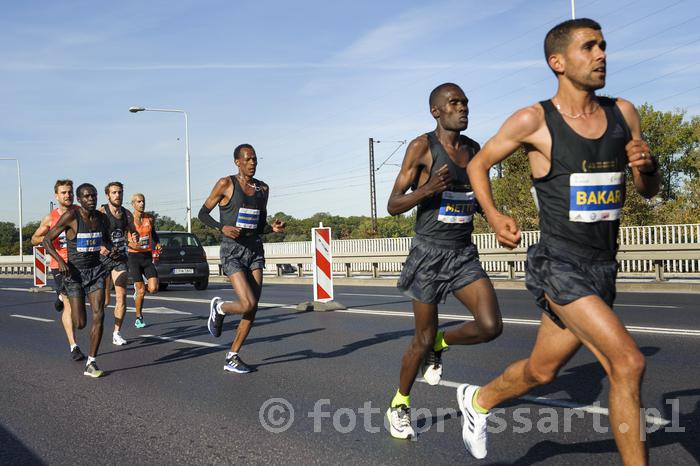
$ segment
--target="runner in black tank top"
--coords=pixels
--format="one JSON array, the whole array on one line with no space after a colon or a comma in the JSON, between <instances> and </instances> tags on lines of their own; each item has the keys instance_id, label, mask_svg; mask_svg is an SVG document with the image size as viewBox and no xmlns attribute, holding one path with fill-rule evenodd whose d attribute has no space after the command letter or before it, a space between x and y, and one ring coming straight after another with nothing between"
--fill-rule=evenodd
<instances>
[{"instance_id":1,"label":"runner in black tank top","mask_svg":"<svg viewBox=\"0 0 700 466\"><path fill-rule=\"evenodd\" d=\"M433 90L430 97L430 110L437 123L436 130L418 137L409 146L388 203L388 212L393 215L403 214L416 206L415 236L397 285L404 294L411 298L415 318L416 334L402 359L399 386L386 414L392 436L405 439L416 435L410 423L410 389L419 370L426 381L432 385L439 383L442 372L442 352L450 345L469 345L490 341L501 333L501 318L493 288L479 261L476 246L472 244L473 216L477 208L466 171L467 164L480 148L476 142L460 133L468 127L468 101L461 88L448 82ZM445 332L437 329L438 304L444 301L448 293L453 293L474 316L475 320Z\"/></svg>"},{"instance_id":2,"label":"runner in black tank top","mask_svg":"<svg viewBox=\"0 0 700 466\"><path fill-rule=\"evenodd\" d=\"M284 232L285 223L276 219L271 225L267 225L267 203L269 195L269 187L263 182L254 178L257 166L257 157L252 145L243 144L236 147L234 151L234 162L238 169L238 175L224 177L219 180L200 210L198 217L205 224L221 231L223 235L220 249L221 269L228 278L238 298L238 301L224 301L219 297L213 298L210 303L210 316L208 322L208 330L215 337L219 337L222 332L224 317L226 313L242 315L230 350L227 354L224 370L228 372L243 374L252 370L240 357L238 353L250 331L256 314L262 286L263 271L265 264L263 245L261 235L270 231ZM213 219L210 213L218 205L220 213L220 222Z\"/></svg>"},{"instance_id":3,"label":"runner in black tank top","mask_svg":"<svg viewBox=\"0 0 700 466\"><path fill-rule=\"evenodd\" d=\"M101 260L107 271L105 283L105 309L110 305L112 285L114 287L115 295L114 318L114 324L112 336L112 344L119 346L124 345L128 342L123 338L120 332L126 312L126 299L128 280L128 257L127 253L128 235L135 232L132 213L123 207L123 196L124 188L122 182L114 181L107 184L104 190L108 200L108 204L103 204L99 211L104 213L109 223L109 234L115 251L115 257L102 256Z\"/></svg>"},{"instance_id":4,"label":"runner in black tank top","mask_svg":"<svg viewBox=\"0 0 700 466\"><path fill-rule=\"evenodd\" d=\"M49 231L43 242L49 254L57 260L60 272L65 275L65 286L70 302L73 324L80 329L85 328L87 320L85 302L85 296L89 299L92 312L92 327L90 333L90 350L84 374L91 377L101 377L102 371L97 367L96 358L102 336L104 315L104 280L106 271L100 260L101 254L111 254L113 258L117 253L113 248L108 230L108 221L105 215L96 210L97 202L97 192L93 185L83 184L77 187L76 192L80 207L76 209L69 209ZM68 255L68 264L58 255L53 245L53 240L59 236L62 232L66 232Z\"/></svg>"},{"instance_id":5,"label":"runner in black tank top","mask_svg":"<svg viewBox=\"0 0 700 466\"><path fill-rule=\"evenodd\" d=\"M522 145L527 150L540 212L541 241L527 250L526 284L543 310L539 333L530 357L514 363L501 375L482 387L464 384L458 388L458 402L464 417L463 440L468 450L478 459L486 456L487 419L489 410L553 379L559 370L584 343L602 363L610 381L609 404L612 430L624 464L646 464L646 454L639 421L641 377L644 371L644 356L613 310L617 266L615 258L620 214L625 196L625 177L630 175L637 191L649 199L659 190L658 165L651 156L648 144L641 139L641 122L635 107L626 100L597 97L594 92L604 86L606 71L606 45L599 24L586 18L566 21L554 27L545 38L545 56L558 81L557 93L552 99L520 110L511 116L469 165L468 173L477 198L499 242L510 249L520 243L520 232L514 219L499 212L490 190L488 174L491 167L501 162Z\"/></svg>"}]
</instances>

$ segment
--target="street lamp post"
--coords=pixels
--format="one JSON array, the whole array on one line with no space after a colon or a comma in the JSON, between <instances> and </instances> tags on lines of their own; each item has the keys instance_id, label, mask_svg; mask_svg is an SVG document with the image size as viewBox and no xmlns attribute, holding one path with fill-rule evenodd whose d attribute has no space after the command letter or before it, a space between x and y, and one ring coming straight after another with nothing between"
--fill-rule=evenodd
<instances>
[{"instance_id":1,"label":"street lamp post","mask_svg":"<svg viewBox=\"0 0 700 466\"><path fill-rule=\"evenodd\" d=\"M128 109L132 113L136 113L144 111L162 112L169 113L183 113L185 120L185 163L186 183L187 231L191 233L191 219L192 215L191 204L190 179L190 160L188 134L188 115L184 110L174 109L161 109L132 106Z\"/></svg>"},{"instance_id":2,"label":"street lamp post","mask_svg":"<svg viewBox=\"0 0 700 466\"><path fill-rule=\"evenodd\" d=\"M22 198L21 179L20 164L18 159L16 158L0 157L0 160L7 160L9 161L14 160L17 166L18 188L18 199L19 207L18 205L19 217L19 252L20 262L23 262L23 244L22 233L23 233L22 226Z\"/></svg>"}]
</instances>

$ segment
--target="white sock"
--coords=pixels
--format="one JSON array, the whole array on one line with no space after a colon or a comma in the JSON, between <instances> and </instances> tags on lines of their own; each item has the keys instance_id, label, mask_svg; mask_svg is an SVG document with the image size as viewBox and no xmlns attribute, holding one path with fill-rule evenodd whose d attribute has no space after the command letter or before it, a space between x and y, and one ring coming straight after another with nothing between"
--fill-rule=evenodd
<instances>
[{"instance_id":1,"label":"white sock","mask_svg":"<svg viewBox=\"0 0 700 466\"><path fill-rule=\"evenodd\" d=\"M78 348L78 345L76 344L72 344L74 345L70 345L70 349L71 353L75 348Z\"/></svg>"},{"instance_id":2,"label":"white sock","mask_svg":"<svg viewBox=\"0 0 700 466\"><path fill-rule=\"evenodd\" d=\"M119 335L119 330L114 330L113 332L113 336L115 336Z\"/></svg>"},{"instance_id":3,"label":"white sock","mask_svg":"<svg viewBox=\"0 0 700 466\"><path fill-rule=\"evenodd\" d=\"M96 362L96 358L91 356L88 356L87 360L86 365L88 365L93 362Z\"/></svg>"},{"instance_id":4,"label":"white sock","mask_svg":"<svg viewBox=\"0 0 700 466\"><path fill-rule=\"evenodd\" d=\"M216 312L221 315L225 315L221 308L224 302L225 301L220 301L216 306Z\"/></svg>"},{"instance_id":5,"label":"white sock","mask_svg":"<svg viewBox=\"0 0 700 466\"><path fill-rule=\"evenodd\" d=\"M228 352L226 356L226 359L229 359L233 357L233 356L239 354L236 352Z\"/></svg>"}]
</instances>

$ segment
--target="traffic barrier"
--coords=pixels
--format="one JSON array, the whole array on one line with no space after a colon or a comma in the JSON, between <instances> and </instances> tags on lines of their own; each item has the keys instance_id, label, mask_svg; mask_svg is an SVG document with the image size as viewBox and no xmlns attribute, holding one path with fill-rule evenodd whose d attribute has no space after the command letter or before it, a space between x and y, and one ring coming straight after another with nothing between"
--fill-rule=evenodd
<instances>
[{"instance_id":1,"label":"traffic barrier","mask_svg":"<svg viewBox=\"0 0 700 466\"><path fill-rule=\"evenodd\" d=\"M299 311L306 311L310 310L319 311L328 311L342 309L347 309L343 305L334 301L333 290L332 258L331 245L331 229L323 226L320 222L319 227L311 229L312 240L314 247L314 251L312 256L313 266L313 290L314 302L302 302L295 308Z\"/></svg>"},{"instance_id":2,"label":"traffic barrier","mask_svg":"<svg viewBox=\"0 0 700 466\"><path fill-rule=\"evenodd\" d=\"M48 267L46 254L44 246L36 246L33 248L34 256L34 271L33 275L34 279L34 286L40 288L46 286L47 280L47 269Z\"/></svg>"}]
</instances>

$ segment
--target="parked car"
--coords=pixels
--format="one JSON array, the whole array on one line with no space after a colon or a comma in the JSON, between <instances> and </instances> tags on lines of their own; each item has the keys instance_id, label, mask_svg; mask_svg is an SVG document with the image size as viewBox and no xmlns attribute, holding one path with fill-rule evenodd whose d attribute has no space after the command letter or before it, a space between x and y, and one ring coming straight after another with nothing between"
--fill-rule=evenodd
<instances>
[{"instance_id":1,"label":"parked car","mask_svg":"<svg viewBox=\"0 0 700 466\"><path fill-rule=\"evenodd\" d=\"M159 279L159 289L164 290L171 284L193 283L197 290L204 290L208 287L209 277L209 268L205 251L200 242L194 234L180 231L157 231L162 249L159 259L155 262Z\"/></svg>"}]
</instances>

